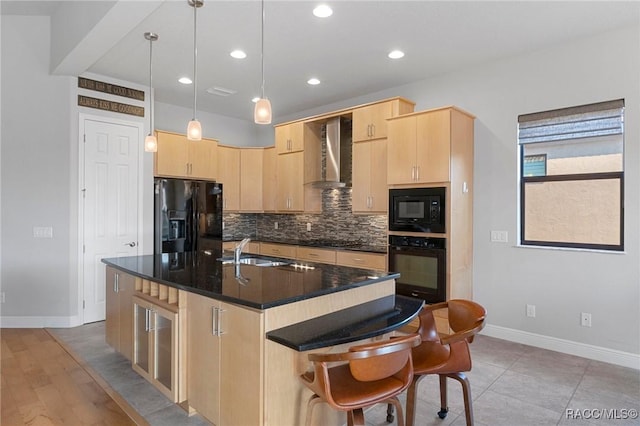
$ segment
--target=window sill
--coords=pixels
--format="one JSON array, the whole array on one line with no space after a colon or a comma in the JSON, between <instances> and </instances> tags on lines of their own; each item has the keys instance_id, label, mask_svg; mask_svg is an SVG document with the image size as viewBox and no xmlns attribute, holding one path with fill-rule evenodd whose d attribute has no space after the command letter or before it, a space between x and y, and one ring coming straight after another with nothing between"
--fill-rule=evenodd
<instances>
[{"instance_id":1,"label":"window sill","mask_svg":"<svg viewBox=\"0 0 640 426\"><path fill-rule=\"evenodd\" d=\"M582 248L564 247L541 246L537 245L527 245L517 244L512 247L526 249L540 249L544 250L567 251L580 252L599 253L620 255L623 254L627 254L626 251L595 249Z\"/></svg>"}]
</instances>

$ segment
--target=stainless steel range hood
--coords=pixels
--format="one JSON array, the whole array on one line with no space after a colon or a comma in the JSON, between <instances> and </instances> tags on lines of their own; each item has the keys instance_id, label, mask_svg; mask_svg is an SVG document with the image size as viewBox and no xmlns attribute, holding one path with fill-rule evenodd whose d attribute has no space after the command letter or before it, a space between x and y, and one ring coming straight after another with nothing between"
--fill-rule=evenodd
<instances>
[{"instance_id":1,"label":"stainless steel range hood","mask_svg":"<svg viewBox=\"0 0 640 426\"><path fill-rule=\"evenodd\" d=\"M323 154L321 159L322 163L323 176L323 180L311 183L314 188L341 188L347 186L351 186L351 176L352 172L351 167L351 144L352 146L351 124L350 120L342 117L335 117L327 120L325 127L325 136L323 139Z\"/></svg>"}]
</instances>

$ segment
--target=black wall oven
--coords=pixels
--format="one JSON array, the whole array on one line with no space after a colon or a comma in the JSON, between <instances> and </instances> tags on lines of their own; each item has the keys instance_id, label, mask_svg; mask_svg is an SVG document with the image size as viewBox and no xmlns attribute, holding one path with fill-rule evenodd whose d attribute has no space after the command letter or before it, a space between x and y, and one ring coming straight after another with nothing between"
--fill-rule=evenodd
<instances>
[{"instance_id":1,"label":"black wall oven","mask_svg":"<svg viewBox=\"0 0 640 426\"><path fill-rule=\"evenodd\" d=\"M410 297L421 298L428 304L446 301L446 242L444 238L421 237L409 236L389 235L389 271L397 272L401 275L396 281L396 293Z\"/></svg>"}]
</instances>

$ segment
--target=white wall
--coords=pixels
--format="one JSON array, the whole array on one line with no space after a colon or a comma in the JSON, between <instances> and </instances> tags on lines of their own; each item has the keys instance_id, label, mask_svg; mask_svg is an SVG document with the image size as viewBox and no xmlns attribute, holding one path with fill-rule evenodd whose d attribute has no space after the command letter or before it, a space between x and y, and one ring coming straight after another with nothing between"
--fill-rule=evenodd
<instances>
[{"instance_id":1,"label":"white wall","mask_svg":"<svg viewBox=\"0 0 640 426\"><path fill-rule=\"evenodd\" d=\"M69 142L71 133L77 134L77 130L70 129L70 101L73 79L69 77L53 77L49 75L49 18L31 17L14 17L7 19L2 15L1 32L2 72L2 147L1 165L2 201L2 249L1 282L6 301L2 307L2 316L36 316L46 318L68 317L75 308L77 292L69 254L71 244L72 212L69 184L73 166L70 162ZM33 226L52 226L53 239L33 239Z\"/></svg>"},{"instance_id":2,"label":"white wall","mask_svg":"<svg viewBox=\"0 0 640 426\"><path fill-rule=\"evenodd\" d=\"M251 146L256 147L273 145L273 126L256 125L253 121L253 111L248 111L246 121L201 111L197 111L197 118L201 123L204 137L218 140L220 144L238 146ZM159 102L155 102L155 128L159 130L173 131L179 133L186 133L187 125L193 115L192 109Z\"/></svg>"}]
</instances>

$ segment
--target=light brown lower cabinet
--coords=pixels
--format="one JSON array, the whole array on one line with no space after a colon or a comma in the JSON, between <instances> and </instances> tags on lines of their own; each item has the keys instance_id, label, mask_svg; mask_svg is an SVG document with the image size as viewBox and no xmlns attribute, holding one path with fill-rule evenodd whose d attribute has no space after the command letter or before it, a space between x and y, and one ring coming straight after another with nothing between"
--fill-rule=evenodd
<instances>
[{"instance_id":1,"label":"light brown lower cabinet","mask_svg":"<svg viewBox=\"0 0 640 426\"><path fill-rule=\"evenodd\" d=\"M336 254L336 265L345 266L383 271L387 269L386 255L384 254L362 252L345 250L344 252L339 250Z\"/></svg>"},{"instance_id":2,"label":"light brown lower cabinet","mask_svg":"<svg viewBox=\"0 0 640 426\"><path fill-rule=\"evenodd\" d=\"M189 406L215 425L234 426L257 425L263 423L263 385L264 381L262 370L264 351L264 324L262 312L219 301L192 293L187 293L188 359L188 402Z\"/></svg>"},{"instance_id":3,"label":"light brown lower cabinet","mask_svg":"<svg viewBox=\"0 0 640 426\"><path fill-rule=\"evenodd\" d=\"M181 347L179 315L179 309L168 306L161 306L145 298L133 296L132 300L133 308L133 349L132 368L151 383L173 402L181 402L185 400L185 391L181 385Z\"/></svg>"},{"instance_id":4,"label":"light brown lower cabinet","mask_svg":"<svg viewBox=\"0 0 640 426\"><path fill-rule=\"evenodd\" d=\"M131 298L134 292L136 277L119 271L111 267L106 267L106 307L105 338L107 343L123 355L130 361L132 358L132 349L133 311Z\"/></svg>"}]
</instances>

